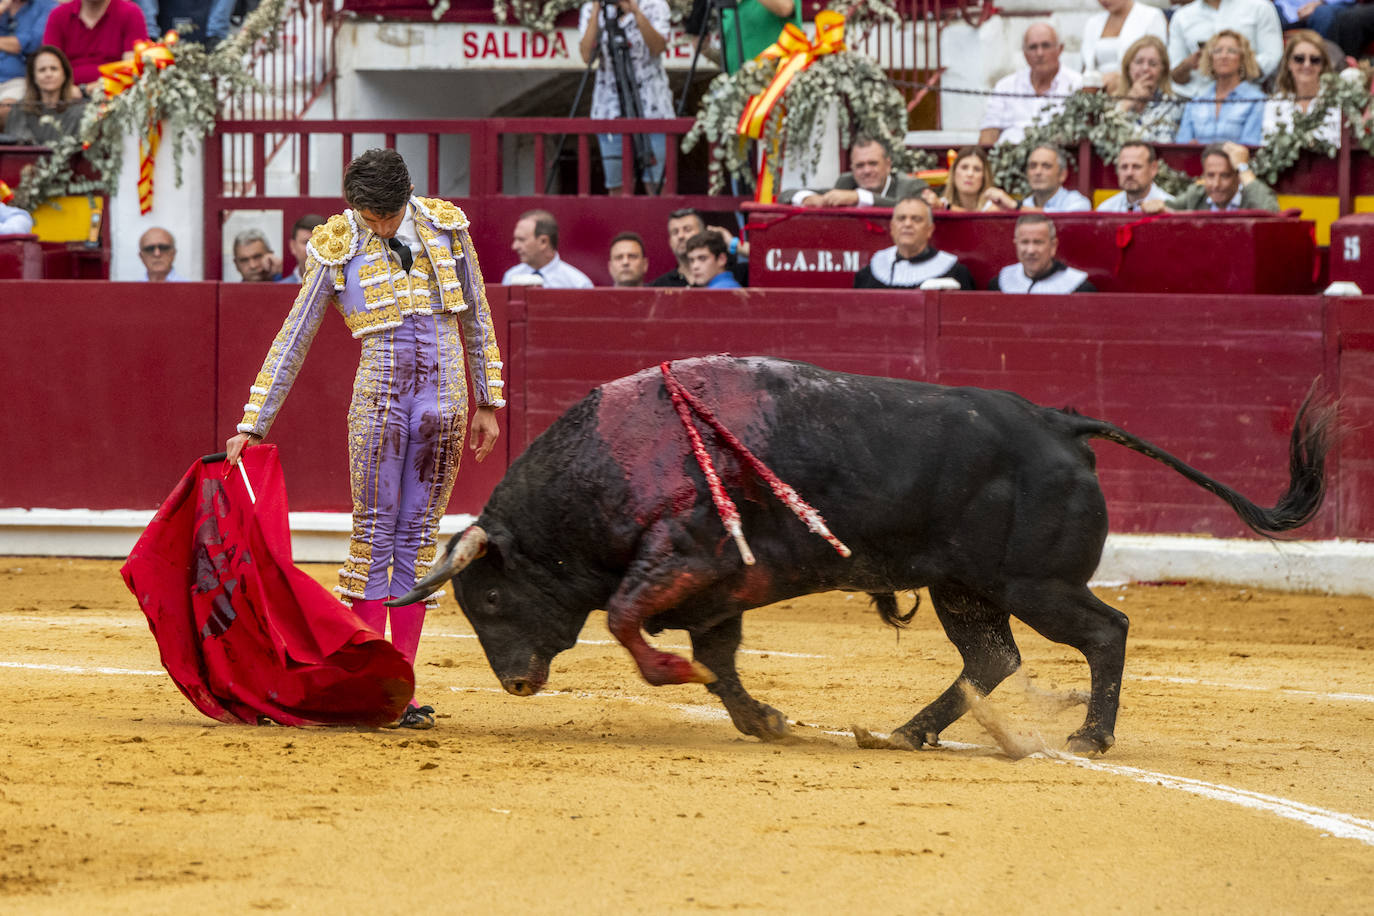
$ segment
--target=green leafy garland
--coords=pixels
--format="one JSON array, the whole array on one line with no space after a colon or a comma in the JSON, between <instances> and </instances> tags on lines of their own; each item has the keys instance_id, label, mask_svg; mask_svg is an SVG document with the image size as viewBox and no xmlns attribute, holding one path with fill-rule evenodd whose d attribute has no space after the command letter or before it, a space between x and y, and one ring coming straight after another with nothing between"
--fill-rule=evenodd
<instances>
[{"instance_id":1,"label":"green leafy garland","mask_svg":"<svg viewBox=\"0 0 1374 916\"><path fill-rule=\"evenodd\" d=\"M1068 97L1061 108L1046 117L1042 113L1035 117L1019 143L999 143L989 151L994 183L1009 193L1022 198L1031 192L1024 173L1030 152L1037 146L1046 143L1067 149L1073 147L1082 139L1088 139L1097 155L1106 163L1114 162L1123 144L1139 137L1134 120L1119 109L1117 99L1104 93L1080 93ZM1180 193L1194 179L1162 162L1155 183L1170 194Z\"/></svg>"},{"instance_id":2,"label":"green leafy garland","mask_svg":"<svg viewBox=\"0 0 1374 916\"><path fill-rule=\"evenodd\" d=\"M176 63L162 70L150 65L132 86L112 98L98 97L87 104L76 133L52 144L49 155L26 168L15 191L15 204L30 210L57 196L113 193L120 172L124 136L146 136L158 121L166 122L163 150L170 146L175 161L177 186L182 185L182 152L213 132L221 103L261 87L245 65L245 58L261 42L264 50L275 49L289 0L265 0L245 19L241 30L208 53L201 44L181 41L171 46ZM95 177L78 176L71 162L80 153L91 167Z\"/></svg>"},{"instance_id":3,"label":"green leafy garland","mask_svg":"<svg viewBox=\"0 0 1374 916\"><path fill-rule=\"evenodd\" d=\"M789 165L809 173L821 156L827 112L832 105L839 107L840 142L847 148L853 136L864 135L883 143L891 152L895 169L911 171L934 164L933 154L905 148L906 104L899 91L871 58L855 52L843 51L821 57L789 83L766 123L760 141L763 149L783 148ZM710 193L717 194L724 191L726 173L747 172L746 142L736 134L739 120L750 98L770 84L779 63L774 60L757 59L746 63L734 74L720 74L712 80L696 116L696 123L683 139L681 148L687 153L702 139L714 145L710 167ZM775 183L779 180L782 163L780 156L769 157Z\"/></svg>"},{"instance_id":4,"label":"green leafy garland","mask_svg":"<svg viewBox=\"0 0 1374 916\"><path fill-rule=\"evenodd\" d=\"M1264 137L1262 148L1252 157L1251 166L1256 177L1272 186L1281 174L1293 166L1303 151L1313 151L1334 159L1340 148L1316 136L1333 106L1342 112L1343 122L1350 127L1353 139L1368 153L1374 154L1374 134L1364 114L1370 103L1367 74L1352 68L1339 73L1328 73L1322 77L1320 90L1306 113L1293 109L1291 123L1287 128L1273 131Z\"/></svg>"},{"instance_id":5,"label":"green leafy garland","mask_svg":"<svg viewBox=\"0 0 1374 916\"><path fill-rule=\"evenodd\" d=\"M988 151L995 184L1013 195L1025 196L1030 190L1025 178L1025 165L1031 149L1045 142L1069 149L1083 139L1088 139L1097 155L1106 163L1114 163L1123 143L1139 138L1134 121L1118 109L1117 99L1102 93L1079 93L1067 98L1062 108L1048 117L1037 115L1019 143L1000 143ZM1370 103L1367 76L1356 69L1323 75L1320 92L1306 113L1295 111L1290 127L1267 134L1251 159L1251 167L1257 178L1272 186L1283 172L1291 168L1304 150L1335 157L1339 149L1317 136L1331 107L1339 107L1359 146L1374 156L1374 130L1364 114ZM1195 181L1193 177L1162 162L1155 183L1170 194L1179 194Z\"/></svg>"}]
</instances>

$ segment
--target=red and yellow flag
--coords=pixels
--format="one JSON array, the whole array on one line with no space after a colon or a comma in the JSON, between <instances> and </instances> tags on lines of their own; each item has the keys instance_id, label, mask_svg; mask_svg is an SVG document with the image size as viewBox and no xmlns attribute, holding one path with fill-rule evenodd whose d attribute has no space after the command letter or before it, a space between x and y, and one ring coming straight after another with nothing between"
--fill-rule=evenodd
<instances>
[{"instance_id":1,"label":"red and yellow flag","mask_svg":"<svg viewBox=\"0 0 1374 916\"><path fill-rule=\"evenodd\" d=\"M149 67L159 70L172 66L176 60L170 48L179 39L175 31L169 31L161 43L142 41L136 42L132 59L117 61L101 65L99 69L105 94L110 99L133 87ZM153 173L155 156L162 136L162 125L160 121L150 122L140 142L140 157L138 185L140 212L146 214L151 210L153 197Z\"/></svg>"},{"instance_id":2,"label":"red and yellow flag","mask_svg":"<svg viewBox=\"0 0 1374 916\"><path fill-rule=\"evenodd\" d=\"M822 56L844 50L844 15L835 11L823 10L815 16L816 38L813 43L801 28L792 23L786 25L775 43L763 51L758 57L778 60L779 64L773 78L765 89L750 99L741 115L737 129L738 136L759 140L770 115L792 80ZM767 167L768 152L762 156L756 200L772 202L771 170Z\"/></svg>"}]
</instances>

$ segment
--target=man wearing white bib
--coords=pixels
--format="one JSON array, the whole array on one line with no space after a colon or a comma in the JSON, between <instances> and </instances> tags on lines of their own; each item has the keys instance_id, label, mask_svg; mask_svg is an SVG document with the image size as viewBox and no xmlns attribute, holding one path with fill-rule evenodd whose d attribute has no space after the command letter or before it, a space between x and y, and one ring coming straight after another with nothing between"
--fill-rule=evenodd
<instances>
[{"instance_id":1,"label":"man wearing white bib","mask_svg":"<svg viewBox=\"0 0 1374 916\"><path fill-rule=\"evenodd\" d=\"M1070 267L1055 258L1057 238L1053 221L1039 212L1021 216L1016 223L1013 237L1019 262L1003 268L988 286L990 290L1011 293L1059 294L1097 291L1085 272Z\"/></svg>"},{"instance_id":2,"label":"man wearing white bib","mask_svg":"<svg viewBox=\"0 0 1374 916\"><path fill-rule=\"evenodd\" d=\"M860 289L915 288L938 278L949 278L957 282L960 289L974 290L973 278L967 267L959 263L953 254L939 251L929 244L934 229L931 208L922 198L913 196L897 201L890 222L890 235L895 244L891 247L875 252L868 265L855 276L854 287Z\"/></svg>"}]
</instances>

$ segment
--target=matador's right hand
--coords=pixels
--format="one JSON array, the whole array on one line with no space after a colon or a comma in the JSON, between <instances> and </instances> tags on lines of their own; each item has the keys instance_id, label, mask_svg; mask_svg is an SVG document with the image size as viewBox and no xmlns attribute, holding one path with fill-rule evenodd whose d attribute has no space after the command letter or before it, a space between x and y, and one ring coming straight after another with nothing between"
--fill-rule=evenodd
<instances>
[{"instance_id":1,"label":"matador's right hand","mask_svg":"<svg viewBox=\"0 0 1374 916\"><path fill-rule=\"evenodd\" d=\"M249 433L239 433L226 441L226 462L229 468L236 466L242 452L247 445L262 442L262 437Z\"/></svg>"}]
</instances>

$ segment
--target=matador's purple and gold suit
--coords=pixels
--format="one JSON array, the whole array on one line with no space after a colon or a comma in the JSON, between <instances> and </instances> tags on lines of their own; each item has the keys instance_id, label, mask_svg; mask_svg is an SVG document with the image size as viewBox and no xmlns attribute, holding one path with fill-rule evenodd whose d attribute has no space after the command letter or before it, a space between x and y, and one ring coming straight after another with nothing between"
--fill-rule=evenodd
<instances>
[{"instance_id":1,"label":"matador's purple and gold suit","mask_svg":"<svg viewBox=\"0 0 1374 916\"><path fill-rule=\"evenodd\" d=\"M464 346L472 369L473 397L477 406L503 407L500 355L478 263L462 210L444 200L411 197L403 230L412 225L421 247L408 274L396 254L348 210L313 230L300 291L258 374L238 430L264 437L285 399L330 303L336 305L362 347L348 418L353 521L349 553L336 590L349 605L355 599L381 599L406 593L434 562L439 523L448 503L459 465L468 417L468 390ZM437 592L426 606L437 607Z\"/></svg>"}]
</instances>

